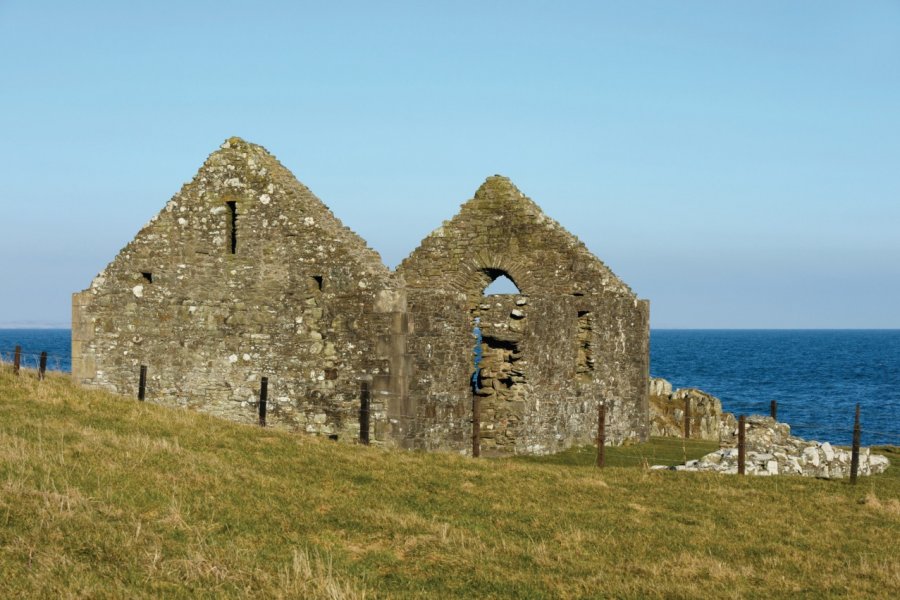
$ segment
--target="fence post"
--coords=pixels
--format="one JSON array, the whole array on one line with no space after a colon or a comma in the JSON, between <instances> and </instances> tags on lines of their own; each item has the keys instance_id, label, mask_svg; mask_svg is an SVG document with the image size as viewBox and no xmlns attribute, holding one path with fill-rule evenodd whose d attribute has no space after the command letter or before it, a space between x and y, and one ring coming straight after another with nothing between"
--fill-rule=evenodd
<instances>
[{"instance_id":1,"label":"fence post","mask_svg":"<svg viewBox=\"0 0 900 600\"><path fill-rule=\"evenodd\" d=\"M360 424L359 438L360 442L365 445L369 445L370 409L370 395L368 381L360 381L360 405L359 426Z\"/></svg>"},{"instance_id":2,"label":"fence post","mask_svg":"<svg viewBox=\"0 0 900 600\"><path fill-rule=\"evenodd\" d=\"M138 401L144 401L145 399L146 386L147 366L141 364L140 369L139 380Z\"/></svg>"},{"instance_id":3,"label":"fence post","mask_svg":"<svg viewBox=\"0 0 900 600\"><path fill-rule=\"evenodd\" d=\"M481 424L480 419L480 398L477 394L473 392L472 399L472 453L474 458L480 457L480 428Z\"/></svg>"},{"instance_id":4,"label":"fence post","mask_svg":"<svg viewBox=\"0 0 900 600\"><path fill-rule=\"evenodd\" d=\"M685 400L684 413L684 438L689 440L691 433L691 423L690 398L686 396Z\"/></svg>"},{"instance_id":5,"label":"fence post","mask_svg":"<svg viewBox=\"0 0 900 600\"><path fill-rule=\"evenodd\" d=\"M598 447L597 454L597 468L603 468L605 464L605 432L606 410L605 402L601 401L598 406L598 430L597 443Z\"/></svg>"},{"instance_id":6,"label":"fence post","mask_svg":"<svg viewBox=\"0 0 900 600\"><path fill-rule=\"evenodd\" d=\"M39 380L43 381L45 379L45 375L47 362L47 352L43 351L40 356L39 371Z\"/></svg>"},{"instance_id":7,"label":"fence post","mask_svg":"<svg viewBox=\"0 0 900 600\"><path fill-rule=\"evenodd\" d=\"M777 401L773 399L770 403L770 414L772 419L776 421L777 421Z\"/></svg>"},{"instance_id":8,"label":"fence post","mask_svg":"<svg viewBox=\"0 0 900 600\"><path fill-rule=\"evenodd\" d=\"M259 406L259 426L264 427L266 426L267 391L268 385L268 377L262 377L261 382Z\"/></svg>"},{"instance_id":9,"label":"fence post","mask_svg":"<svg viewBox=\"0 0 900 600\"><path fill-rule=\"evenodd\" d=\"M738 433L738 475L745 475L745 461L746 457L745 438L745 416L741 415L739 418Z\"/></svg>"},{"instance_id":10,"label":"fence post","mask_svg":"<svg viewBox=\"0 0 900 600\"><path fill-rule=\"evenodd\" d=\"M857 481L859 462L860 440L861 435L860 416L860 404L857 402L855 412L855 418L853 432L851 461L850 480L851 484L855 485Z\"/></svg>"},{"instance_id":11,"label":"fence post","mask_svg":"<svg viewBox=\"0 0 900 600\"><path fill-rule=\"evenodd\" d=\"M15 347L13 369L14 375L18 376L19 375L21 360L21 346L17 345Z\"/></svg>"}]
</instances>

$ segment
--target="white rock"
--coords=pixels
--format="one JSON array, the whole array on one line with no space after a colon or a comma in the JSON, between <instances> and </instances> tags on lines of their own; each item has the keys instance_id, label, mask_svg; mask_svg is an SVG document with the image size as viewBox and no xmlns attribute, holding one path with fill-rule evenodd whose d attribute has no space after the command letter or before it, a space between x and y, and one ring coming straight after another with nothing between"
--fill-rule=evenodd
<instances>
[{"instance_id":1,"label":"white rock","mask_svg":"<svg viewBox=\"0 0 900 600\"><path fill-rule=\"evenodd\" d=\"M803 457L806 462L816 467L818 467L820 463L818 450L814 447L809 446L803 450Z\"/></svg>"},{"instance_id":2,"label":"white rock","mask_svg":"<svg viewBox=\"0 0 900 600\"><path fill-rule=\"evenodd\" d=\"M778 462L774 460L769 460L766 464L766 470L769 474L773 475L777 475L779 473Z\"/></svg>"},{"instance_id":3,"label":"white rock","mask_svg":"<svg viewBox=\"0 0 900 600\"><path fill-rule=\"evenodd\" d=\"M821 445L821 449L824 454L825 460L830 463L835 458L835 453L830 443L826 442Z\"/></svg>"},{"instance_id":4,"label":"white rock","mask_svg":"<svg viewBox=\"0 0 900 600\"><path fill-rule=\"evenodd\" d=\"M137 285L132 288L132 291L135 297L140 298L143 296L144 285Z\"/></svg>"}]
</instances>

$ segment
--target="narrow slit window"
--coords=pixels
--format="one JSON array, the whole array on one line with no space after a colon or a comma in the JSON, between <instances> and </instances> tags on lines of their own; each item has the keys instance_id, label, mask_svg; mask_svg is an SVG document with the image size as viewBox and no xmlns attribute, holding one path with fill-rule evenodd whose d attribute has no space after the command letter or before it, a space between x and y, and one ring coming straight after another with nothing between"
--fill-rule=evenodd
<instances>
[{"instance_id":1,"label":"narrow slit window","mask_svg":"<svg viewBox=\"0 0 900 600\"><path fill-rule=\"evenodd\" d=\"M237 242L237 205L236 201L228 201L226 203L228 210L228 239L230 251L231 254L236 254Z\"/></svg>"},{"instance_id":2,"label":"narrow slit window","mask_svg":"<svg viewBox=\"0 0 900 600\"><path fill-rule=\"evenodd\" d=\"M323 276L319 275L314 275L316 276L312 276L313 282L313 284L318 291L321 291L323 288Z\"/></svg>"},{"instance_id":3,"label":"narrow slit window","mask_svg":"<svg viewBox=\"0 0 900 600\"><path fill-rule=\"evenodd\" d=\"M588 383L592 381L595 367L595 359L593 351L593 327L594 329L593 317L590 311L578 311L576 361L576 372L577 380L584 383Z\"/></svg>"},{"instance_id":4,"label":"narrow slit window","mask_svg":"<svg viewBox=\"0 0 900 600\"><path fill-rule=\"evenodd\" d=\"M141 274L144 280L148 283L153 283L153 276L151 272L142 272Z\"/></svg>"}]
</instances>

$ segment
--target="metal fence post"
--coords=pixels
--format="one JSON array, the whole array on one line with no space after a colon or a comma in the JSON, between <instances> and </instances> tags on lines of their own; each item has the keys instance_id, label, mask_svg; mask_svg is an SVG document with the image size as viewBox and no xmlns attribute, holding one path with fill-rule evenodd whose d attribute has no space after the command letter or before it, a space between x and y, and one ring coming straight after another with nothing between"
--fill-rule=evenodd
<instances>
[{"instance_id":1,"label":"metal fence post","mask_svg":"<svg viewBox=\"0 0 900 600\"><path fill-rule=\"evenodd\" d=\"M43 351L40 356L39 371L39 380L43 381L45 379L45 375L47 362L47 352Z\"/></svg>"}]
</instances>

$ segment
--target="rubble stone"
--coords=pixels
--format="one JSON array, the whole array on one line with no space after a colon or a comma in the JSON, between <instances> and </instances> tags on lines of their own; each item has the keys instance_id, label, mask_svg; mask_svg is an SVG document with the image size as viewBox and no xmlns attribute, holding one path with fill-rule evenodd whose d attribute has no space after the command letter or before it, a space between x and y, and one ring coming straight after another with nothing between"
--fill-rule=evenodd
<instances>
[{"instance_id":1,"label":"rubble stone","mask_svg":"<svg viewBox=\"0 0 900 600\"><path fill-rule=\"evenodd\" d=\"M832 479L848 478L850 474L851 454L849 449L837 448L826 442L809 441L791 436L789 425L764 416L751 416L746 419L746 455L745 472L749 475L796 475ZM737 473L738 453L736 447L724 447L714 452L706 455L697 461L691 461L675 469L682 471L707 471L723 473ZM860 448L858 475L863 476L884 472L890 464L886 457L871 453L870 448ZM737 433L735 429L727 438L730 443L736 443Z\"/></svg>"}]
</instances>

